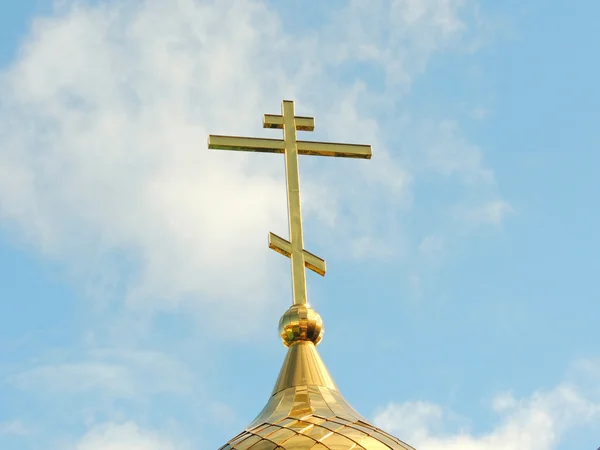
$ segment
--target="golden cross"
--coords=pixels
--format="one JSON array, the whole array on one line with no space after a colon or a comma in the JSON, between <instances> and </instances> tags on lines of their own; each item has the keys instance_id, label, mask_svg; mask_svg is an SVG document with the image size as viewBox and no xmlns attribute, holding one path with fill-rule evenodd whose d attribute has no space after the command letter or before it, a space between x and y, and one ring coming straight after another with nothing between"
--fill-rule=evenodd
<instances>
[{"instance_id":1,"label":"golden cross","mask_svg":"<svg viewBox=\"0 0 600 450\"><path fill-rule=\"evenodd\" d=\"M208 148L213 149L247 151L277 153L284 153L285 157L288 208L290 242L272 233L269 234L269 248L291 258L293 305L307 305L307 299L305 267L323 276L326 271L325 261L317 256L304 250L300 201L298 155L311 155L345 157L370 159L372 153L370 145L363 145L332 143L301 141L296 139L296 130L309 131L314 131L314 118L295 116L293 101L283 100L282 105L282 115L264 115L263 128L272 128L283 129L284 140L228 136L208 135Z\"/></svg>"}]
</instances>

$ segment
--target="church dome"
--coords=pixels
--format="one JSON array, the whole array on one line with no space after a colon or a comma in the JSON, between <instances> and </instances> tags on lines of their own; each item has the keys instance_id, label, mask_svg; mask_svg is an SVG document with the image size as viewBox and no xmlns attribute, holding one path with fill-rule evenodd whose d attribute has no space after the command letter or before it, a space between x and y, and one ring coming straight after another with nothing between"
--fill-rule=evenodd
<instances>
[{"instance_id":1,"label":"church dome","mask_svg":"<svg viewBox=\"0 0 600 450\"><path fill-rule=\"evenodd\" d=\"M349 405L339 391L318 353L313 339L304 339L298 338L289 344L288 351L271 396L263 410L246 429L218 450L413 450L415 449L371 424ZM289 313L286 319L285 313L283 321L289 323ZM284 343L288 344L284 336Z\"/></svg>"}]
</instances>

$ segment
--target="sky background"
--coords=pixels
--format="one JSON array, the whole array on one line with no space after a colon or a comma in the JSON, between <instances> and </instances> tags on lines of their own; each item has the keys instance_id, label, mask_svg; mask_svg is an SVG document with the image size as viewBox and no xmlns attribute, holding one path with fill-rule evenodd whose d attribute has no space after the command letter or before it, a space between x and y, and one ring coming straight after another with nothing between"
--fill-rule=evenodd
<instances>
[{"instance_id":1,"label":"sky background","mask_svg":"<svg viewBox=\"0 0 600 450\"><path fill-rule=\"evenodd\" d=\"M307 275L310 302L323 317L327 333L318 349L346 399L367 418L420 450L552 450L595 449L600 446L599 259L600 75L600 3L591 1L370 0L315 2L154 0L72 1L21 0L0 2L0 449L134 450L217 448L242 430L265 405L286 352L277 335L277 322L291 301L289 261L267 248L268 231L287 237L284 167L281 155L207 151L208 133L274 137L280 132L261 129L262 113L279 113L282 98L295 100L297 114L315 116L316 130L298 138L373 144L372 161L301 157L300 166L306 249L327 259L327 277Z\"/></svg>"}]
</instances>

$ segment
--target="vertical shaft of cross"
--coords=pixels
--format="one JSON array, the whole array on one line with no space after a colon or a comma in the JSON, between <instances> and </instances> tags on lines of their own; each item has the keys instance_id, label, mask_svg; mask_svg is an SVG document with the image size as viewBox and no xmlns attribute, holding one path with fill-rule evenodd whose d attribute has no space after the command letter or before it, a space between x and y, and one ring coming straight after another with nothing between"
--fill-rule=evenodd
<instances>
[{"instance_id":1,"label":"vertical shaft of cross","mask_svg":"<svg viewBox=\"0 0 600 450\"><path fill-rule=\"evenodd\" d=\"M285 150L285 157L287 192L289 223L289 232L291 248L292 289L293 299L293 304L298 305L307 304L307 295L305 267L303 248L303 239L299 181L298 152L296 138L296 130L294 104L292 101L283 101L282 108Z\"/></svg>"},{"instance_id":2,"label":"vertical shaft of cross","mask_svg":"<svg viewBox=\"0 0 600 450\"><path fill-rule=\"evenodd\" d=\"M293 305L308 305L305 267L324 277L326 270L326 265L324 260L304 249L301 212L299 181L298 155L310 155L370 159L372 152L371 145L318 142L296 140L296 130L314 131L314 117L295 116L294 102L283 100L282 105L282 115L265 114L263 118L263 128L283 129L284 140L234 136L208 135L208 149L276 153L285 155L289 227L289 241L272 233L269 234L269 247L279 253L291 259Z\"/></svg>"}]
</instances>

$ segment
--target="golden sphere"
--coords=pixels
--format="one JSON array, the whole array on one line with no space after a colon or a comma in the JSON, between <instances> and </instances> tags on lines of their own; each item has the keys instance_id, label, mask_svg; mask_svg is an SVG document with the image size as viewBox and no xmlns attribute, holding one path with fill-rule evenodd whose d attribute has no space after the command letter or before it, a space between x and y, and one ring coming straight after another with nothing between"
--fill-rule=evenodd
<instances>
[{"instance_id":1,"label":"golden sphere","mask_svg":"<svg viewBox=\"0 0 600 450\"><path fill-rule=\"evenodd\" d=\"M309 306L305 305L293 305L284 313L279 322L279 332L284 344L288 347L294 342L299 341L311 341L316 345L321 341L324 333L323 323L320 315Z\"/></svg>"}]
</instances>

